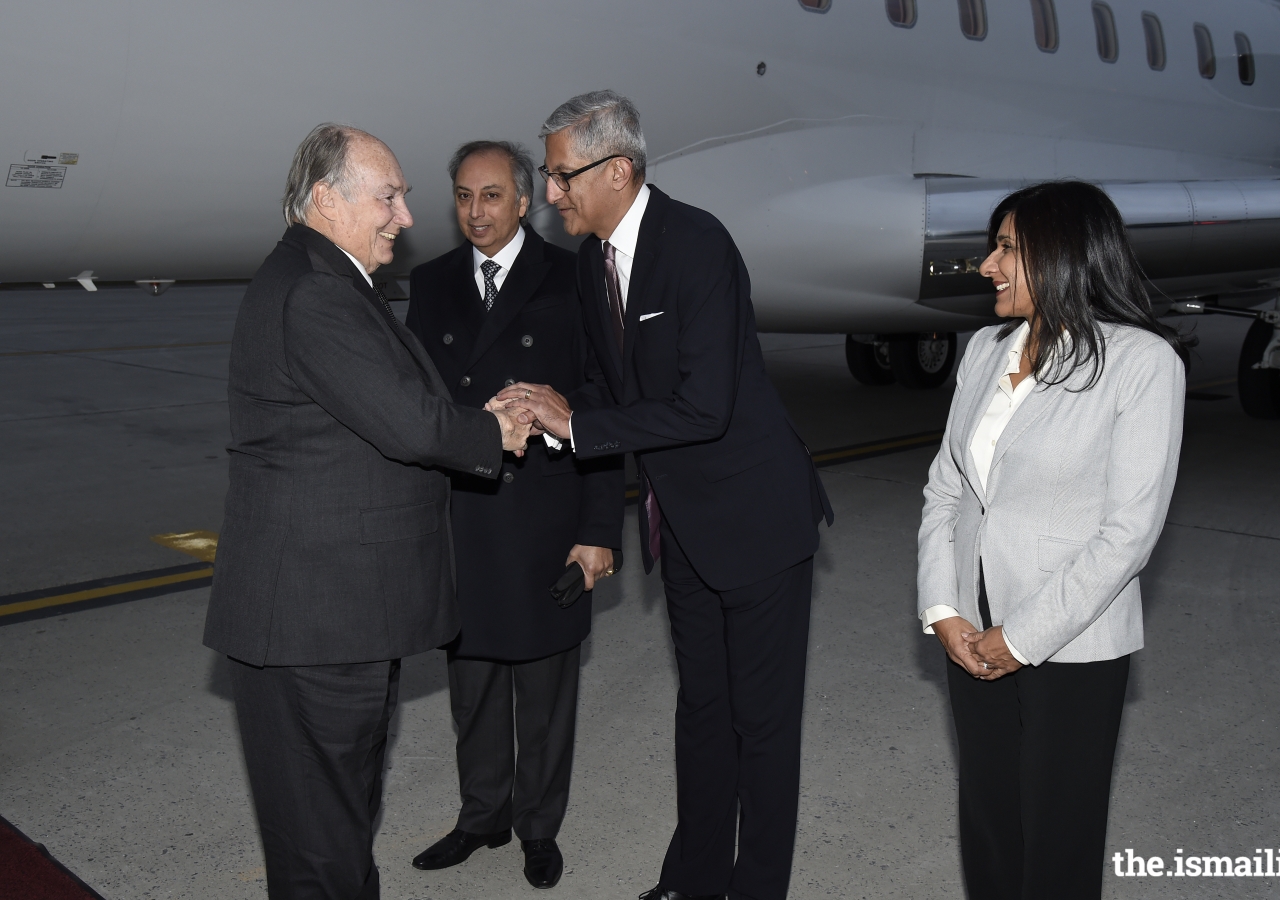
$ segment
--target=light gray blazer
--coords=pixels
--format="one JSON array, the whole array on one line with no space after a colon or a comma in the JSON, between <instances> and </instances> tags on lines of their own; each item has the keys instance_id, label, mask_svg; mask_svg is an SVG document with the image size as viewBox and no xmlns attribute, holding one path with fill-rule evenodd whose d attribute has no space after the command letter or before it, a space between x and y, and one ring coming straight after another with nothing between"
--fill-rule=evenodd
<instances>
[{"instance_id":1,"label":"light gray blazer","mask_svg":"<svg viewBox=\"0 0 1280 900\"><path fill-rule=\"evenodd\" d=\"M1162 530L1175 481L1181 442L1185 388L1185 367L1167 341L1136 327L1103 325L1107 363L1096 385L1083 392L1093 366L1082 367L1064 385L1036 386L1015 413L998 441L984 492L969 447L1008 362L1008 341L997 341L998 325L976 332L957 370L957 384L942 445L931 467L918 541L918 614L937 604L952 606L971 623L981 628L977 597L980 560L993 622L1031 663L1112 660L1144 646L1139 577Z\"/></svg>"}]
</instances>

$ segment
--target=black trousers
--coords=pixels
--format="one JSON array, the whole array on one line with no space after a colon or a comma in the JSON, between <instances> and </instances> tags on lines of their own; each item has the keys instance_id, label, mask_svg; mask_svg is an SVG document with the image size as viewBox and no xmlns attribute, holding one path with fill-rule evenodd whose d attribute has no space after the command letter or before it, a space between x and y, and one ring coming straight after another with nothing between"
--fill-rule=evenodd
<instances>
[{"instance_id":1,"label":"black trousers","mask_svg":"<svg viewBox=\"0 0 1280 900\"><path fill-rule=\"evenodd\" d=\"M947 661L949 690L959 747L959 817L962 860L970 900L1084 900L1101 897L1108 807L1113 762L1129 670L1129 656L1116 659L1083 663L1045 663L1036 667L1026 666L992 683L975 679L959 666Z\"/></svg>"},{"instance_id":2,"label":"black trousers","mask_svg":"<svg viewBox=\"0 0 1280 900\"><path fill-rule=\"evenodd\" d=\"M373 826L380 804L388 725L397 701L400 660L343 665L257 668L231 659L231 679L244 755L265 853L268 894L271 900L378 900L380 879L372 856Z\"/></svg>"},{"instance_id":3,"label":"black trousers","mask_svg":"<svg viewBox=\"0 0 1280 900\"><path fill-rule=\"evenodd\" d=\"M451 708L458 733L456 749L462 807L456 827L472 833L489 834L512 828L520 840L555 839L567 809L574 744L579 676L580 646L535 661L515 663L449 657L448 666Z\"/></svg>"},{"instance_id":4,"label":"black trousers","mask_svg":"<svg viewBox=\"0 0 1280 900\"><path fill-rule=\"evenodd\" d=\"M676 707L675 740L678 821L661 870L661 885L691 896L727 893L731 899L782 900L786 897L794 848L799 788L802 714L813 569L812 558L763 581L733 591L715 592L698 577L665 521L661 524L662 571L680 684Z\"/></svg>"}]
</instances>

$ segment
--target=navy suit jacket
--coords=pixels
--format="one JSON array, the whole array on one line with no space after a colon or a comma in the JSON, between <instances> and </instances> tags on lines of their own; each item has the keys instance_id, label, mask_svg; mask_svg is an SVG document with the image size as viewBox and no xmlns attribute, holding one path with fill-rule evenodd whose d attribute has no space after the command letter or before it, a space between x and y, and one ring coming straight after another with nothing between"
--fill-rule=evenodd
<instances>
[{"instance_id":1,"label":"navy suit jacket","mask_svg":"<svg viewBox=\"0 0 1280 900\"><path fill-rule=\"evenodd\" d=\"M653 489L664 517L699 576L715 590L730 590L768 578L812 556L818 547L817 521L834 521L830 505L808 453L767 375L756 331L748 272L728 231L709 213L679 202L653 187L640 227L625 316L624 347L620 355L610 324L600 240L588 237L578 252L578 283L588 332L604 373L607 391L587 384L572 396L574 448L579 458L634 451L641 472L640 528L646 572L654 565L648 551L645 490Z\"/></svg>"}]
</instances>

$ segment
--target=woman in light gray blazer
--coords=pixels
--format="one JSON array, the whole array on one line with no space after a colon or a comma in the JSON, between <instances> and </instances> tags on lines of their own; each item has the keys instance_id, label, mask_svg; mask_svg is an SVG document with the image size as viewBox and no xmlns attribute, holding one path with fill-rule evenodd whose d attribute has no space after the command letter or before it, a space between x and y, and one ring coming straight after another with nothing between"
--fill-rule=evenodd
<instances>
[{"instance_id":1,"label":"woman in light gray blazer","mask_svg":"<svg viewBox=\"0 0 1280 900\"><path fill-rule=\"evenodd\" d=\"M1139 574L1158 539L1173 489L1180 448L1185 387L1184 351L1175 332L1155 319L1119 213L1101 189L1079 182L1053 182L1019 190L998 205L989 224L989 255L979 271L994 281L997 314L1011 321L976 332L962 359L943 444L930 470L919 537L918 612L926 632L935 633L948 655L949 694L959 743L959 820L965 880L971 900L1076 900L1100 896L1111 772L1131 654L1143 646Z\"/></svg>"}]
</instances>

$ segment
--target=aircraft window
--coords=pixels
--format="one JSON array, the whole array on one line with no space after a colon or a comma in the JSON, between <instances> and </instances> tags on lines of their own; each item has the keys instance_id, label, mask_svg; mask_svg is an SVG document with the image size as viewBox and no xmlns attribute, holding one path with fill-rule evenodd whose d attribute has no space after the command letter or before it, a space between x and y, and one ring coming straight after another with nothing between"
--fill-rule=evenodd
<instances>
[{"instance_id":1,"label":"aircraft window","mask_svg":"<svg viewBox=\"0 0 1280 900\"><path fill-rule=\"evenodd\" d=\"M916 0L886 0L886 12L891 23L897 27L910 28L916 24L917 15Z\"/></svg>"},{"instance_id":2,"label":"aircraft window","mask_svg":"<svg viewBox=\"0 0 1280 900\"><path fill-rule=\"evenodd\" d=\"M1193 26L1194 30L1200 75L1208 80L1214 78L1216 74L1216 64L1211 34L1207 26L1196 22Z\"/></svg>"},{"instance_id":3,"label":"aircraft window","mask_svg":"<svg viewBox=\"0 0 1280 900\"><path fill-rule=\"evenodd\" d=\"M1031 6L1033 18L1036 42L1039 49L1045 52L1055 52L1058 47L1058 32L1055 9L1053 0L1031 0Z\"/></svg>"},{"instance_id":4,"label":"aircraft window","mask_svg":"<svg viewBox=\"0 0 1280 900\"><path fill-rule=\"evenodd\" d=\"M831 4L831 0L799 0L800 5L806 10L811 12L824 13L830 9Z\"/></svg>"},{"instance_id":5,"label":"aircraft window","mask_svg":"<svg viewBox=\"0 0 1280 900\"><path fill-rule=\"evenodd\" d=\"M1146 43L1147 60L1150 68L1159 71L1164 69L1166 64L1166 55L1164 39L1160 19L1153 13L1145 12L1141 15Z\"/></svg>"},{"instance_id":6,"label":"aircraft window","mask_svg":"<svg viewBox=\"0 0 1280 900\"><path fill-rule=\"evenodd\" d=\"M1254 59L1249 40L1245 34L1236 31L1235 42L1237 51L1239 79L1243 85L1252 85L1255 80L1255 72Z\"/></svg>"},{"instance_id":7,"label":"aircraft window","mask_svg":"<svg viewBox=\"0 0 1280 900\"><path fill-rule=\"evenodd\" d=\"M1093 2L1092 9L1096 34L1098 55L1104 62L1113 63L1118 59L1118 42L1114 16L1110 7L1105 2Z\"/></svg>"},{"instance_id":8,"label":"aircraft window","mask_svg":"<svg viewBox=\"0 0 1280 900\"><path fill-rule=\"evenodd\" d=\"M984 40L987 33L987 25L985 0L958 0L960 23L962 33L971 40Z\"/></svg>"}]
</instances>

